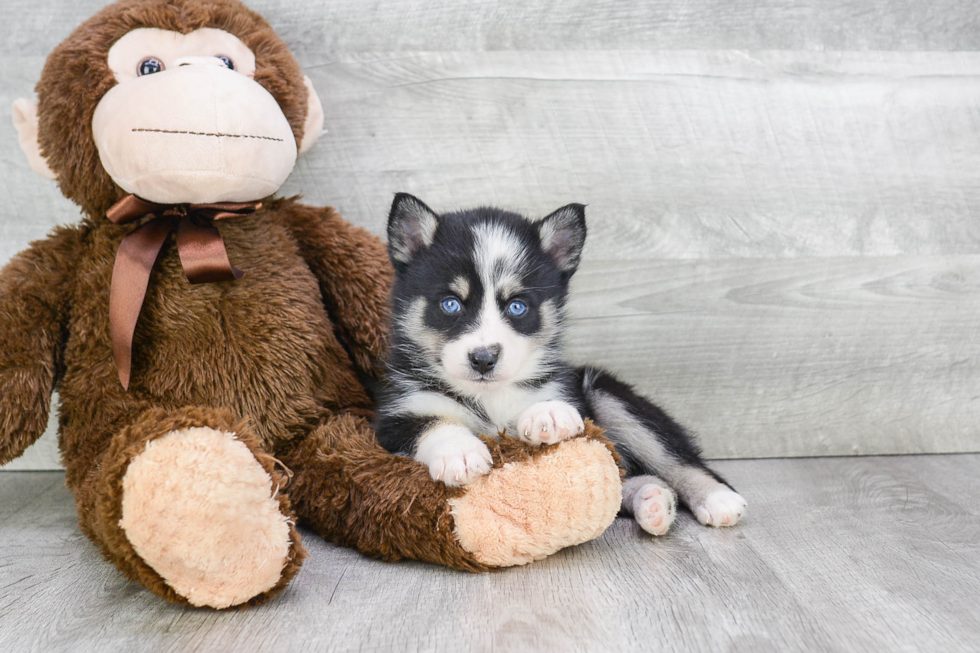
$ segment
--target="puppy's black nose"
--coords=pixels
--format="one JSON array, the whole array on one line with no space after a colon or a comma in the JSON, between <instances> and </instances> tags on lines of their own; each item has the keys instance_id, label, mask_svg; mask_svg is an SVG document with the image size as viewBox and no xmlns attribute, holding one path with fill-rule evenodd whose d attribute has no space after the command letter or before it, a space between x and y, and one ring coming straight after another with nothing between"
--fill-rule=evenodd
<instances>
[{"instance_id":1,"label":"puppy's black nose","mask_svg":"<svg viewBox=\"0 0 980 653\"><path fill-rule=\"evenodd\" d=\"M471 351L469 355L471 366L473 369L481 374L485 374L492 371L499 357L500 348L499 344L488 347L482 347Z\"/></svg>"}]
</instances>

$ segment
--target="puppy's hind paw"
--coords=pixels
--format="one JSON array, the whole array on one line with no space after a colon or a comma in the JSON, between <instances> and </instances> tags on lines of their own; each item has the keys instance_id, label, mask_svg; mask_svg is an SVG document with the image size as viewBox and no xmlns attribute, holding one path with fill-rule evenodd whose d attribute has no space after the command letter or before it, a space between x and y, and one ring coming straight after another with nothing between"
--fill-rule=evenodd
<instances>
[{"instance_id":1,"label":"puppy's hind paw","mask_svg":"<svg viewBox=\"0 0 980 653\"><path fill-rule=\"evenodd\" d=\"M645 531L655 536L661 536L667 533L676 516L677 499L675 493L669 488L654 484L648 484L641 487L636 493L633 500L633 514L636 521Z\"/></svg>"},{"instance_id":2,"label":"puppy's hind paw","mask_svg":"<svg viewBox=\"0 0 980 653\"><path fill-rule=\"evenodd\" d=\"M720 527L733 526L739 522L746 512L747 503L741 495L729 489L722 489L711 492L702 504L695 506L693 512L700 523L707 526Z\"/></svg>"}]
</instances>

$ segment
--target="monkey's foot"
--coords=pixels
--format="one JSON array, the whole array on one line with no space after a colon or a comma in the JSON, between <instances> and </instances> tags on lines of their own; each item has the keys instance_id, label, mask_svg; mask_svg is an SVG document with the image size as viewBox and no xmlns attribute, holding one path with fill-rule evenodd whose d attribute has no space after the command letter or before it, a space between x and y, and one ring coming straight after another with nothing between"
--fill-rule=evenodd
<instances>
[{"instance_id":1,"label":"monkey's foot","mask_svg":"<svg viewBox=\"0 0 980 653\"><path fill-rule=\"evenodd\" d=\"M563 441L551 447L535 447L530 458L520 462L509 462L469 484L465 495L450 500L458 543L481 563L495 567L518 565L541 559L564 548L597 538L613 521L620 507L622 486L618 467L604 441L581 437Z\"/></svg>"},{"instance_id":2,"label":"monkey's foot","mask_svg":"<svg viewBox=\"0 0 980 653\"><path fill-rule=\"evenodd\" d=\"M131 461L123 479L122 518L119 523L136 552L171 588L193 605L224 608L245 602L277 586L291 555L290 520L282 513L271 478L247 446L232 433L205 427L191 427L173 431L147 443L145 451Z\"/></svg>"}]
</instances>

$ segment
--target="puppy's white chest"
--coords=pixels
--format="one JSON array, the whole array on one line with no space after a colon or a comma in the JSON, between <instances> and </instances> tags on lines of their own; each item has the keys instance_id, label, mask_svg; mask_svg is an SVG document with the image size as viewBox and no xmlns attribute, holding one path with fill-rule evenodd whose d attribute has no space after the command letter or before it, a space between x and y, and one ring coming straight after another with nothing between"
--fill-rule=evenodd
<instances>
[{"instance_id":1,"label":"puppy's white chest","mask_svg":"<svg viewBox=\"0 0 980 653\"><path fill-rule=\"evenodd\" d=\"M530 407L537 403L560 398L559 393L552 383L537 389L525 389L514 387L501 388L480 398L480 403L490 422L489 426L493 427L496 433L506 429L511 436L516 435L516 423L519 416Z\"/></svg>"}]
</instances>

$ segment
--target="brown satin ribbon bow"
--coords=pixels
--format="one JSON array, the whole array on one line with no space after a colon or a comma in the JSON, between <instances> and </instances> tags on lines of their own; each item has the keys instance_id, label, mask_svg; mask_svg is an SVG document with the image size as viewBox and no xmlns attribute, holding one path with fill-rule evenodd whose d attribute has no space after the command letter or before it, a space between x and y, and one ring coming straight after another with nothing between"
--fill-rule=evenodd
<instances>
[{"instance_id":1,"label":"brown satin ribbon bow","mask_svg":"<svg viewBox=\"0 0 980 653\"><path fill-rule=\"evenodd\" d=\"M153 267L166 238L175 228L178 252L185 275L192 284L207 283L240 279L244 273L230 263L221 235L212 222L251 214L261 208L262 203L156 204L129 194L108 208L107 218L115 224L123 225L149 215L154 216L123 238L116 254L111 284L109 309L110 331L114 360L122 386L128 390L131 370L133 338Z\"/></svg>"}]
</instances>

